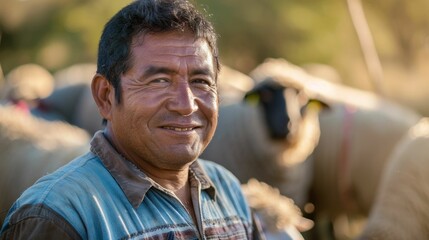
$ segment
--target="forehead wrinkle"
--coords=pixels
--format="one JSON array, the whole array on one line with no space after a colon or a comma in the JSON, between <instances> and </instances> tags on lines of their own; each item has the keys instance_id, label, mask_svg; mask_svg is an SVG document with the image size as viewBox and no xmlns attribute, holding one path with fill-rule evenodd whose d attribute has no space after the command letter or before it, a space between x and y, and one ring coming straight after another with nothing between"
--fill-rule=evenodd
<instances>
[{"instance_id":1,"label":"forehead wrinkle","mask_svg":"<svg viewBox=\"0 0 429 240\"><path fill-rule=\"evenodd\" d=\"M145 77L145 78L155 74L161 73L168 74L173 74L177 73L177 70L172 69L167 67L159 66L149 65L151 66L146 67L143 72L143 77Z\"/></svg>"},{"instance_id":2,"label":"forehead wrinkle","mask_svg":"<svg viewBox=\"0 0 429 240\"><path fill-rule=\"evenodd\" d=\"M162 46L161 51L159 49L155 50L150 50L148 51L155 52L156 52L158 56L167 56L174 55L179 57L198 56L199 56L199 53L202 52L198 47L193 46L189 46L183 47L185 46L179 46L169 45L167 46Z\"/></svg>"},{"instance_id":3,"label":"forehead wrinkle","mask_svg":"<svg viewBox=\"0 0 429 240\"><path fill-rule=\"evenodd\" d=\"M152 66L148 66L140 72L140 77L146 77L153 74L160 73L172 74L180 72L180 65L184 63L179 59L188 58L192 58L185 61L187 66L191 62L196 63L202 61L196 65L194 65L193 69L189 69L188 66L185 67L187 73L193 75L203 74L215 77L214 66L210 66L213 57L208 44L204 39L199 39L187 42L183 46L184 42L177 43L174 37L169 43L168 41L154 42L153 47L147 48L145 47L144 42L153 36L149 34L139 38L135 38L132 45L133 49L140 48L144 48L142 54L148 53L157 56L159 59L153 59ZM134 55L136 52L134 49L132 52L133 57L138 57ZM168 66L167 62L173 62L173 65Z\"/></svg>"},{"instance_id":4,"label":"forehead wrinkle","mask_svg":"<svg viewBox=\"0 0 429 240\"><path fill-rule=\"evenodd\" d=\"M201 75L205 75L209 76L214 77L215 73L214 75L213 67L210 67L210 62L200 61L202 62L196 62L192 61L188 62L189 61L184 61L179 63L180 64L179 68L182 69L182 67L187 70L185 70L190 76ZM199 56L198 54L198 58L204 58L204 56Z\"/></svg>"},{"instance_id":5,"label":"forehead wrinkle","mask_svg":"<svg viewBox=\"0 0 429 240\"><path fill-rule=\"evenodd\" d=\"M170 75L179 74L181 70L182 69L187 72L190 76L201 75L205 75L213 77L215 73L211 70L209 66L197 66L193 68L189 69L188 64L186 63L181 63L185 65L187 65L183 68L177 65L178 69L172 68L171 67L159 66L152 65L147 67L143 70L142 75L141 77L146 78L156 74L166 74Z\"/></svg>"},{"instance_id":6,"label":"forehead wrinkle","mask_svg":"<svg viewBox=\"0 0 429 240\"><path fill-rule=\"evenodd\" d=\"M201 39L192 41L193 42L188 42L184 46L182 41L182 43L177 43L175 39L171 39L173 41L165 45L165 42L163 43L155 44L154 46L159 46L159 44L161 45L161 50L163 51L156 50L157 54L162 56L163 55L176 55L185 57L188 56L197 56L201 54L202 52L204 57L208 57L206 53L211 53L209 46L207 42ZM151 51L151 49L148 50Z\"/></svg>"}]
</instances>

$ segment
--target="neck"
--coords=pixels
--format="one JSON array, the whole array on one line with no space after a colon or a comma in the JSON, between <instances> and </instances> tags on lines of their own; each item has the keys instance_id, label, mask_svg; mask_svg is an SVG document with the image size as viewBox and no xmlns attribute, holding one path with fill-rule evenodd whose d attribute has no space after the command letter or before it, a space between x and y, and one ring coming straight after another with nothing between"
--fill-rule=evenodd
<instances>
[{"instance_id":1,"label":"neck","mask_svg":"<svg viewBox=\"0 0 429 240\"><path fill-rule=\"evenodd\" d=\"M174 192L175 192L185 187L188 183L189 167L183 168L185 169L175 170L157 169L154 171L149 167L144 167L146 168L142 169L145 173L145 174L151 178L156 182L165 188Z\"/></svg>"}]
</instances>

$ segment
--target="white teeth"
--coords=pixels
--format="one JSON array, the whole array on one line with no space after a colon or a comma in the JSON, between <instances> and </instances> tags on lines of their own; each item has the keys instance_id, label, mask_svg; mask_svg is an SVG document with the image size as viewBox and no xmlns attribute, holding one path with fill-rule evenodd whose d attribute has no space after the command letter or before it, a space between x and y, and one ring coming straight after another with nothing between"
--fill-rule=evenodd
<instances>
[{"instance_id":1,"label":"white teeth","mask_svg":"<svg viewBox=\"0 0 429 240\"><path fill-rule=\"evenodd\" d=\"M184 128L170 127L165 127L165 129L166 129L182 132L186 131L190 131L194 128Z\"/></svg>"}]
</instances>

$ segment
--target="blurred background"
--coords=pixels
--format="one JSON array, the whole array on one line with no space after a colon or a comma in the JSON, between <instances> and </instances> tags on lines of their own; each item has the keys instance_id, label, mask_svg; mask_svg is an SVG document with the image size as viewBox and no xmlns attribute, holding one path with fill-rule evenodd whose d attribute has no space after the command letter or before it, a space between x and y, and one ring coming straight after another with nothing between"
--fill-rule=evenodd
<instances>
[{"instance_id":1,"label":"blurred background","mask_svg":"<svg viewBox=\"0 0 429 240\"><path fill-rule=\"evenodd\" d=\"M425 116L429 116L429 0L381 0L375 1L361 0L195 0L199 7L207 11L219 34L219 46L222 64L247 74L268 58L283 58L294 64L308 69L313 66L331 66L338 74L338 81L342 84L364 90L375 92L415 110ZM103 27L110 17L132 0L0 0L0 94L6 77L16 68L22 65L31 63L40 65L55 77L56 83L63 81L67 83L66 72L59 74L70 66L83 63L82 69L89 69L90 75L94 72L99 38ZM46 73L38 68L41 78L50 80ZM36 78L32 74L30 79L23 84L30 85ZM77 71L70 71L72 80L76 81ZM78 81L89 82L91 77ZM367 40L365 47L362 47L362 40ZM79 115L86 116L88 112L84 112ZM72 120L79 123L80 119Z\"/></svg>"},{"instance_id":2,"label":"blurred background","mask_svg":"<svg viewBox=\"0 0 429 240\"><path fill-rule=\"evenodd\" d=\"M284 58L297 65L320 63L334 67L340 75L343 84L366 90L377 91L365 64L365 60L346 0L263 0L196 0L198 4L208 12L220 36L219 41L222 62L227 65L244 73L248 73L266 58ZM40 64L52 73L76 63L95 63L98 40L104 23L119 9L131 1L122 0L0 0L0 62L4 75L17 66L28 63ZM429 117L429 19L427 15L429 8L429 1L425 0L385 0L373 1L363 0L362 5L379 59L382 69L382 77L380 81L382 92L387 97L409 106Z\"/></svg>"}]
</instances>

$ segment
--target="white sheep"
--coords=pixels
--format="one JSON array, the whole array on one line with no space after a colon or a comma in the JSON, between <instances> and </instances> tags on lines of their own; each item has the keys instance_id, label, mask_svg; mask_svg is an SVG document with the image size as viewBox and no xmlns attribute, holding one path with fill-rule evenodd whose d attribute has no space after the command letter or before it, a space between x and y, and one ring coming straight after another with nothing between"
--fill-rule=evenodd
<instances>
[{"instance_id":1,"label":"white sheep","mask_svg":"<svg viewBox=\"0 0 429 240\"><path fill-rule=\"evenodd\" d=\"M92 79L96 72L97 67L95 63L91 63L78 63L59 70L54 73L53 76L55 80L55 89L60 88L72 85L81 84L90 85Z\"/></svg>"},{"instance_id":2,"label":"white sheep","mask_svg":"<svg viewBox=\"0 0 429 240\"><path fill-rule=\"evenodd\" d=\"M408 133L401 141L396 148L392 155L388 165L385 169L377 198L368 220L366 227L359 239L362 240L374 240L378 239L389 240L427 239L429 235L429 175L428 171L429 167L429 118L423 118L420 122L411 128Z\"/></svg>"},{"instance_id":3,"label":"white sheep","mask_svg":"<svg viewBox=\"0 0 429 240\"><path fill-rule=\"evenodd\" d=\"M296 176L295 182L311 180L311 201L315 206L316 216L325 216L333 221L343 215L367 216L373 204L383 169L396 145L409 128L419 121L421 116L413 111L372 93L332 83L308 74L300 68L282 59L268 59L250 74L257 82L269 77L286 86L294 86L301 89L309 96L320 100L330 105L330 110L324 111L319 115L320 125L320 141L308 161L304 161L306 166L297 165L292 167L291 173L296 169L309 175ZM300 190L308 193L310 188ZM292 194L286 196L296 199ZM302 170L309 166L311 170ZM338 236L344 233L337 233Z\"/></svg>"},{"instance_id":4,"label":"white sheep","mask_svg":"<svg viewBox=\"0 0 429 240\"><path fill-rule=\"evenodd\" d=\"M219 99L221 105L228 105L228 104L240 102L248 91L249 91L254 87L254 83L253 79L249 77L249 76L234 69L222 64L220 73L217 80Z\"/></svg>"},{"instance_id":5,"label":"white sheep","mask_svg":"<svg viewBox=\"0 0 429 240\"><path fill-rule=\"evenodd\" d=\"M5 215L12 204L26 188L32 184L39 178L65 164L74 158L88 151L90 138L86 131L66 123L57 121L51 122L36 118L28 113L11 106L0 105L0 190L1 194L0 201L0 223L2 223Z\"/></svg>"},{"instance_id":6,"label":"white sheep","mask_svg":"<svg viewBox=\"0 0 429 240\"><path fill-rule=\"evenodd\" d=\"M290 167L307 159L317 145L319 138L319 125L318 115L320 111L320 107L315 103L306 106L301 117L293 120L293 124L290 122L284 122L285 127L289 124L294 126L295 131L290 131L287 137L280 139L274 139L270 137L269 131L264 118L264 114L260 106L254 105L248 102L241 102L220 107L219 112L218 126L214 136L201 157L218 163L224 166L235 174L242 183L246 182L251 178L255 178L279 189L281 194L294 197L294 201L299 205L307 200L308 193L302 189L308 189L311 179L304 179L307 173L306 171L311 171L311 167L303 167L296 169ZM299 166L305 166L310 161L306 161Z\"/></svg>"},{"instance_id":7,"label":"white sheep","mask_svg":"<svg viewBox=\"0 0 429 240\"><path fill-rule=\"evenodd\" d=\"M48 70L41 66L36 64L25 64L17 67L13 69L6 75L5 80L5 85L3 88L2 98L15 103L22 101L27 104L31 106L32 102L40 98L46 97L53 91L54 85L54 77Z\"/></svg>"},{"instance_id":8,"label":"white sheep","mask_svg":"<svg viewBox=\"0 0 429 240\"><path fill-rule=\"evenodd\" d=\"M270 240L291 238L294 240L302 240L304 239L300 232L307 231L313 227L313 221L303 217L301 211L298 206L296 206L293 200L285 196L281 195L278 189L252 178L246 183L242 185L242 190L248 201L250 207L260 221L261 225L261 229L264 233L266 238Z\"/></svg>"}]
</instances>

